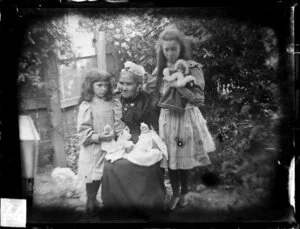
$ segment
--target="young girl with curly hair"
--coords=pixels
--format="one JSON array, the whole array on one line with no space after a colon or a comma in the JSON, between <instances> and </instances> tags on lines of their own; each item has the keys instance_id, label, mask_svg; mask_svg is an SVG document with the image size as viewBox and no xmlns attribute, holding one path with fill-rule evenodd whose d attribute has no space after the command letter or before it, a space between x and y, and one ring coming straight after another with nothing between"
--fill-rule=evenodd
<instances>
[{"instance_id":1,"label":"young girl with curly hair","mask_svg":"<svg viewBox=\"0 0 300 229\"><path fill-rule=\"evenodd\" d=\"M79 137L80 149L78 167L78 176L86 183L86 192L87 196L86 209L86 213L96 213L100 207L100 203L96 199L97 193L100 186L103 172L104 160L105 153L101 148L101 142L110 141L117 135L119 135L126 126L121 120L122 114L122 107L120 102L117 98L113 98L112 87L109 74L105 72L99 72L98 70L94 69L88 72L83 82L77 121L77 132ZM104 128L106 125L110 125L113 129L113 133L104 134Z\"/></svg>"}]
</instances>

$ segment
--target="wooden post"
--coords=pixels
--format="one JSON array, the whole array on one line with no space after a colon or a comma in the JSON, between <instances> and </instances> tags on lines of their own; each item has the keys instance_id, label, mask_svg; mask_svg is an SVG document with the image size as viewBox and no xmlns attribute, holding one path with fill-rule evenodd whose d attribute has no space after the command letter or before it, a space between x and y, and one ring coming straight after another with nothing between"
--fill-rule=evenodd
<instances>
[{"instance_id":1,"label":"wooden post","mask_svg":"<svg viewBox=\"0 0 300 229\"><path fill-rule=\"evenodd\" d=\"M52 132L52 144L54 151L54 163L55 167L65 167L66 165L65 143L64 142L63 119L61 109L60 96L59 81L58 79L59 75L57 63L57 60L55 56L52 56L48 58L46 66L45 79L48 91L49 104L49 108L51 120Z\"/></svg>"},{"instance_id":2,"label":"wooden post","mask_svg":"<svg viewBox=\"0 0 300 229\"><path fill-rule=\"evenodd\" d=\"M106 65L106 51L105 36L105 32L101 31L96 31L94 35L96 40L95 49L96 49L97 61L97 66L100 71L105 71L107 70Z\"/></svg>"}]
</instances>

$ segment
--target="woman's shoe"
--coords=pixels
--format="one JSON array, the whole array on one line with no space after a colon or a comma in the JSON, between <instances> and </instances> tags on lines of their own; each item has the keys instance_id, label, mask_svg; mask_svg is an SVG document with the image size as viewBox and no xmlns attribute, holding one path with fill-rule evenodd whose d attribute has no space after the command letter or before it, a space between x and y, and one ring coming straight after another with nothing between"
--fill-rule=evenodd
<instances>
[{"instance_id":1,"label":"woman's shoe","mask_svg":"<svg viewBox=\"0 0 300 229\"><path fill-rule=\"evenodd\" d=\"M173 196L169 202L169 208L170 210L174 210L178 205L180 200L180 197L178 196Z\"/></svg>"}]
</instances>

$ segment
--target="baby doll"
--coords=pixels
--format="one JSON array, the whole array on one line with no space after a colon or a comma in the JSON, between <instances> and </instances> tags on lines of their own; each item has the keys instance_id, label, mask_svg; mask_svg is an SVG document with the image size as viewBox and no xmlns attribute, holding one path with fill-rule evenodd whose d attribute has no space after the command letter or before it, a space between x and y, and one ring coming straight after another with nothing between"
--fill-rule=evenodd
<instances>
[{"instance_id":1,"label":"baby doll","mask_svg":"<svg viewBox=\"0 0 300 229\"><path fill-rule=\"evenodd\" d=\"M125 153L130 150L133 146L134 145L132 141L130 141L128 140L132 137L131 136L128 129L125 129L120 135L117 140L118 141L113 140L109 142L102 142L101 146L103 150L107 152L105 158L110 161L113 162L119 159L123 158L124 153ZM110 126L108 125L104 127L104 131L102 132L109 134L112 130Z\"/></svg>"},{"instance_id":2,"label":"baby doll","mask_svg":"<svg viewBox=\"0 0 300 229\"><path fill-rule=\"evenodd\" d=\"M187 100L182 98L178 91L177 92L176 87L193 87L195 81L195 77L191 75L189 75L189 67L185 60L180 59L178 60L177 60L175 64L174 69L166 68L164 69L163 74L164 75L163 80L169 83L168 87L169 86L168 90L161 99L158 105L163 108L165 108L182 112L184 111Z\"/></svg>"},{"instance_id":3,"label":"baby doll","mask_svg":"<svg viewBox=\"0 0 300 229\"><path fill-rule=\"evenodd\" d=\"M108 135L112 133L113 131L111 127L112 126L106 125L103 130L103 134L106 135Z\"/></svg>"},{"instance_id":4,"label":"baby doll","mask_svg":"<svg viewBox=\"0 0 300 229\"><path fill-rule=\"evenodd\" d=\"M189 67L185 60L180 59L176 61L175 66L175 73L171 74L172 72L169 68L165 68L163 72L164 77L162 79L170 83L170 85L178 87L185 87L188 82L190 86L193 86L193 82L195 82L195 77L191 75L187 75L189 74Z\"/></svg>"},{"instance_id":5,"label":"baby doll","mask_svg":"<svg viewBox=\"0 0 300 229\"><path fill-rule=\"evenodd\" d=\"M132 151L125 155L124 154L124 158L125 158L133 163L143 166L150 166L160 161L164 156L167 158L167 150L166 146L160 138L155 132L154 130L150 130L147 124L143 123L140 124L141 134L138 141L134 146Z\"/></svg>"},{"instance_id":6,"label":"baby doll","mask_svg":"<svg viewBox=\"0 0 300 229\"><path fill-rule=\"evenodd\" d=\"M109 151L114 150L115 145L115 141L113 138L111 141L107 142L105 141L101 142L101 149L107 152L111 152ZM103 128L103 130L102 134L105 135L107 135L112 134L113 130L112 130L111 126L107 125Z\"/></svg>"}]
</instances>

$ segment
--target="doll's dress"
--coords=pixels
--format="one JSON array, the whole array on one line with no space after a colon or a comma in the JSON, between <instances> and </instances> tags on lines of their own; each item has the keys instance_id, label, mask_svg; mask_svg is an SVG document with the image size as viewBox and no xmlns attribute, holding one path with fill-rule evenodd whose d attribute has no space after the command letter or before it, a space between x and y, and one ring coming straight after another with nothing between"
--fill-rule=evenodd
<instances>
[{"instance_id":1,"label":"doll's dress","mask_svg":"<svg viewBox=\"0 0 300 229\"><path fill-rule=\"evenodd\" d=\"M122 145L117 143L117 141L113 140L109 142L102 143L102 148L105 152L106 151L105 159L111 162L113 162L119 159L123 158L124 152L125 154L125 149Z\"/></svg>"},{"instance_id":2,"label":"doll's dress","mask_svg":"<svg viewBox=\"0 0 300 229\"><path fill-rule=\"evenodd\" d=\"M129 133L125 133L125 134L120 135L117 140L118 141L112 140L109 142L102 142L101 144L102 150L106 151L105 159L111 162L113 162L117 160L122 159L125 153L126 149L131 147L132 145L133 147L133 142L128 140L132 137L131 136Z\"/></svg>"}]
</instances>

